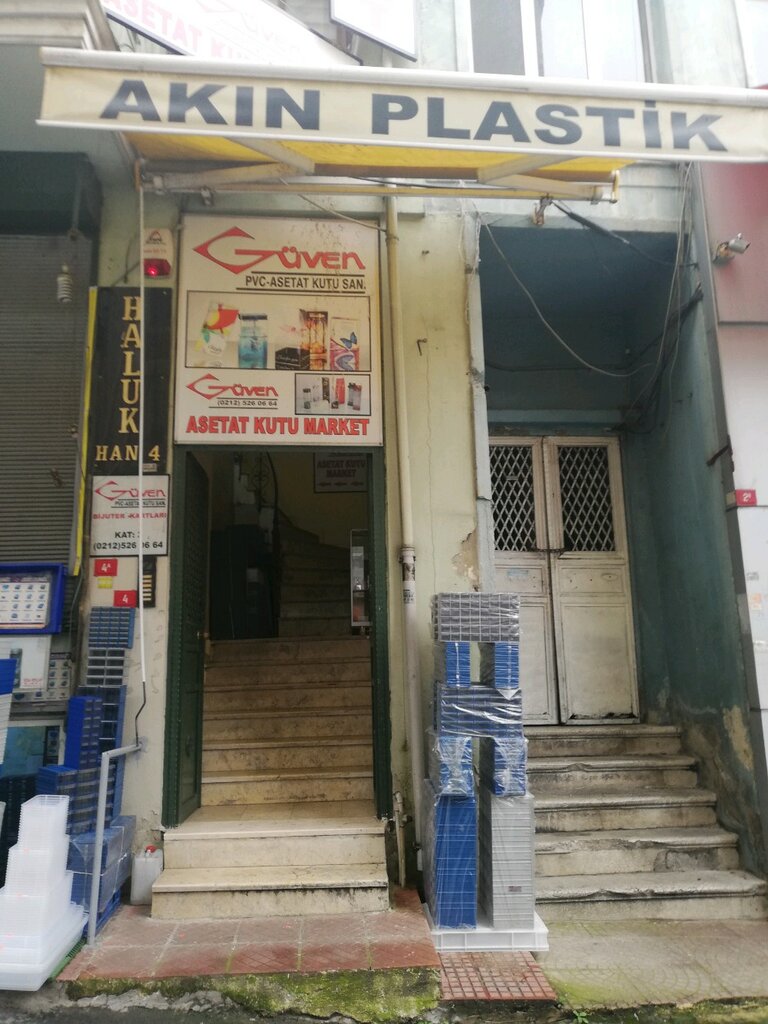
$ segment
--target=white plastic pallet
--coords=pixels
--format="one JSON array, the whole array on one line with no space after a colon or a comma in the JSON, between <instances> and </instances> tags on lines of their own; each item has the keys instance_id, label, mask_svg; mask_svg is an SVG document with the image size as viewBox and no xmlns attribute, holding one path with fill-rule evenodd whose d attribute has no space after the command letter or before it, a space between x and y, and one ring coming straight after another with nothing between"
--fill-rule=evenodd
<instances>
[{"instance_id":1,"label":"white plastic pallet","mask_svg":"<svg viewBox=\"0 0 768 1024\"><path fill-rule=\"evenodd\" d=\"M534 913L534 925L532 929L496 929L480 923L475 929L441 929L434 926L427 905L423 904L422 908L430 927L432 937L436 950L446 952L480 952L489 951L546 952L549 948L547 927L538 915Z\"/></svg>"}]
</instances>

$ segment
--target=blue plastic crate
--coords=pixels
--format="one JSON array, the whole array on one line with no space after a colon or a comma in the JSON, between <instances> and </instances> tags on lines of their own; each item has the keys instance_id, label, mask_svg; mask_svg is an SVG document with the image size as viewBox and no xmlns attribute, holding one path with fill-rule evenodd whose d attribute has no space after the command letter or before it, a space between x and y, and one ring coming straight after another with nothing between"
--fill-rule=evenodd
<instances>
[{"instance_id":1,"label":"blue plastic crate","mask_svg":"<svg viewBox=\"0 0 768 1024\"><path fill-rule=\"evenodd\" d=\"M423 801L425 826L424 841L424 885L432 919L438 927L459 928L474 928L477 921L477 804L474 798L438 795L431 780L424 780Z\"/></svg>"},{"instance_id":2,"label":"blue plastic crate","mask_svg":"<svg viewBox=\"0 0 768 1024\"><path fill-rule=\"evenodd\" d=\"M10 694L13 690L17 665L17 659L13 658L0 658L0 695Z\"/></svg>"},{"instance_id":3,"label":"blue plastic crate","mask_svg":"<svg viewBox=\"0 0 768 1024\"><path fill-rule=\"evenodd\" d=\"M102 607L103 608L92 608L89 621L88 648L105 649L128 649L132 647L134 630L135 614L135 609L131 608L127 609L120 608Z\"/></svg>"},{"instance_id":4,"label":"blue plastic crate","mask_svg":"<svg viewBox=\"0 0 768 1024\"><path fill-rule=\"evenodd\" d=\"M470 674L470 643L466 641L434 641L434 665L435 679L445 686L452 687L469 687L471 683Z\"/></svg>"},{"instance_id":5,"label":"blue plastic crate","mask_svg":"<svg viewBox=\"0 0 768 1024\"><path fill-rule=\"evenodd\" d=\"M429 776L437 792L441 795L472 796L474 792L473 750L471 737L446 735L439 735L433 730L427 730Z\"/></svg>"},{"instance_id":6,"label":"blue plastic crate","mask_svg":"<svg viewBox=\"0 0 768 1024\"><path fill-rule=\"evenodd\" d=\"M487 737L480 740L479 772L481 785L497 796L523 796L527 791L527 760L526 741L523 734L523 727L520 725L513 729L504 737Z\"/></svg>"},{"instance_id":7,"label":"blue plastic crate","mask_svg":"<svg viewBox=\"0 0 768 1024\"><path fill-rule=\"evenodd\" d=\"M519 666L520 642L500 642L498 643L483 643L479 645L480 653L480 680L482 684L503 690L517 688L520 683Z\"/></svg>"},{"instance_id":8,"label":"blue plastic crate","mask_svg":"<svg viewBox=\"0 0 768 1024\"><path fill-rule=\"evenodd\" d=\"M125 649L93 648L88 651L85 680L85 686L119 686L124 682L125 659Z\"/></svg>"},{"instance_id":9,"label":"blue plastic crate","mask_svg":"<svg viewBox=\"0 0 768 1024\"><path fill-rule=\"evenodd\" d=\"M522 722L522 698L520 690L501 691L485 686L473 686L466 689L449 688L436 684L433 704L434 714L433 726L439 734L463 736L505 736L510 728Z\"/></svg>"}]
</instances>

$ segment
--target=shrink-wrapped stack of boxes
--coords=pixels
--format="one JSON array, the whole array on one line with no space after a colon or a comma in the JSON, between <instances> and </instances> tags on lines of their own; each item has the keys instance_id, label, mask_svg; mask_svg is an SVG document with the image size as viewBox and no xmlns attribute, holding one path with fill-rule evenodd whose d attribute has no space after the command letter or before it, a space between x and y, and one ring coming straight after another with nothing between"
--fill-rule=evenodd
<instances>
[{"instance_id":1,"label":"shrink-wrapped stack of boxes","mask_svg":"<svg viewBox=\"0 0 768 1024\"><path fill-rule=\"evenodd\" d=\"M526 790L526 746L522 722L522 696L519 686L519 600L515 594L437 594L433 599L432 612L435 661L433 719L428 735L429 775L423 790L423 850L425 889L430 916L436 929L475 929L479 922L492 928L530 932L535 928L533 798ZM472 681L472 645L479 651L479 682ZM478 739L478 781L476 785L472 740Z\"/></svg>"}]
</instances>

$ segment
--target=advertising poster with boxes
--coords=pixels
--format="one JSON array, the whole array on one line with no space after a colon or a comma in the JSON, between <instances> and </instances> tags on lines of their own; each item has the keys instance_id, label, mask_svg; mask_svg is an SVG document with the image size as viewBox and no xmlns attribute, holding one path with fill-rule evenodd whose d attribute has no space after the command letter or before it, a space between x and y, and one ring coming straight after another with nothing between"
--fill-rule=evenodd
<instances>
[{"instance_id":1,"label":"advertising poster with boxes","mask_svg":"<svg viewBox=\"0 0 768 1024\"><path fill-rule=\"evenodd\" d=\"M346 221L236 217L190 216L184 220L181 248L181 277L176 385L175 440L186 443L241 445L378 445L382 443L380 383L378 230Z\"/></svg>"}]
</instances>

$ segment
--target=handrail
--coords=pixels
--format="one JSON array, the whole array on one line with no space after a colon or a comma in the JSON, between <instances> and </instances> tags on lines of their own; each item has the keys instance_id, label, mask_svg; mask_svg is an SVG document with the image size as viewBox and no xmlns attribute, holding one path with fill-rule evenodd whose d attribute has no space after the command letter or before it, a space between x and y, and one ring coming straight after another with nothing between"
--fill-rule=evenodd
<instances>
[{"instance_id":1,"label":"handrail","mask_svg":"<svg viewBox=\"0 0 768 1024\"><path fill-rule=\"evenodd\" d=\"M98 917L98 906L101 877L101 863L105 824L109 767L110 761L119 757L127 755L141 750L141 744L138 743L102 752L101 759L93 863L88 922L87 944L91 946L95 944L95 940Z\"/></svg>"}]
</instances>

